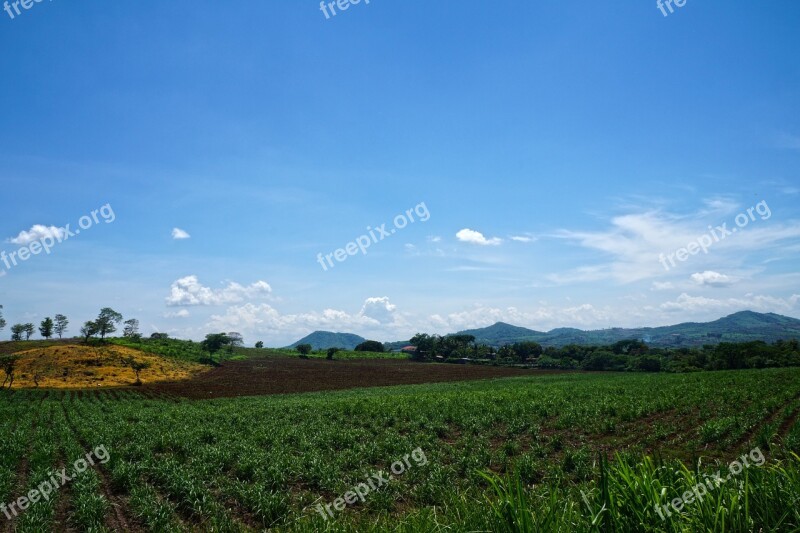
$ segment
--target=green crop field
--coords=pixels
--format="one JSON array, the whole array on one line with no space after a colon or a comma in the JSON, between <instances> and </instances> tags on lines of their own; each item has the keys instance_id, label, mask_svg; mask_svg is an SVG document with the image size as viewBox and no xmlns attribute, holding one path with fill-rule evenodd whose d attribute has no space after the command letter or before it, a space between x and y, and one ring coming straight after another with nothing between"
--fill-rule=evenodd
<instances>
[{"instance_id":1,"label":"green crop field","mask_svg":"<svg viewBox=\"0 0 800 533\"><path fill-rule=\"evenodd\" d=\"M49 475L102 445L108 452L108 458L12 518L15 531L61 530L65 522L77 531L132 530L163 531L243 531L271 529L277 531L540 531L796 531L800 526L800 471L797 454L799 444L800 368L688 374L570 374L295 395L195 401L147 396L132 389L90 392L22 391L0 394L1 458L0 501L10 503L40 485ZM757 448L764 459L684 508L662 519L655 508L682 495L700 479ZM380 471L388 472L405 456L403 471L342 510L320 511Z\"/></svg>"}]
</instances>

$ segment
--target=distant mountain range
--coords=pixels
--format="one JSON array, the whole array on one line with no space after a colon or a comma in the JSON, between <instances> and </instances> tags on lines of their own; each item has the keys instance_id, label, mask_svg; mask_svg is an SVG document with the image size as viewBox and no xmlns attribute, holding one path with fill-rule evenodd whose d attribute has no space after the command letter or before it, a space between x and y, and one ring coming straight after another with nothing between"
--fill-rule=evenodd
<instances>
[{"instance_id":1,"label":"distant mountain range","mask_svg":"<svg viewBox=\"0 0 800 533\"><path fill-rule=\"evenodd\" d=\"M711 322L703 323L688 322L670 326L634 328L614 328L588 331L572 328L559 328L546 332L542 332L501 322L482 328L462 331L458 334L474 335L476 342L497 347L523 341L534 341L546 346L563 346L569 344L592 345L605 345L628 339L639 339L658 347L689 347L722 342L742 342L760 340L770 343L780 339L800 338L800 320L772 313L760 313L749 311L742 311ZM353 334L317 331L294 343L291 347L306 343L310 344L316 349L339 347L351 350L366 339ZM387 348L396 350L408 345L410 341L386 342Z\"/></svg>"},{"instance_id":2,"label":"distant mountain range","mask_svg":"<svg viewBox=\"0 0 800 533\"><path fill-rule=\"evenodd\" d=\"M780 339L800 338L800 320L772 313L763 314L750 311L742 311L708 323L687 322L671 326L634 328L616 328L588 331L572 328L558 328L544 333L499 322L489 327L458 332L475 336L476 342L496 346L523 341L535 341L544 346L563 346L569 344L592 345L605 345L628 339L637 339L642 340L653 346L668 347L687 347L724 342L742 342L760 340L770 343Z\"/></svg>"}]
</instances>

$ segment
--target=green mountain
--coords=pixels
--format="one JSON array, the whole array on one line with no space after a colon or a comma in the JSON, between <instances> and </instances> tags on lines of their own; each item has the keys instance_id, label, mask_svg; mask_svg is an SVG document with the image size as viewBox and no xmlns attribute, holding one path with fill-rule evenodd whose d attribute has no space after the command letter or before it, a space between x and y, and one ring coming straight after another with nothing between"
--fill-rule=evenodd
<instances>
[{"instance_id":1,"label":"green mountain","mask_svg":"<svg viewBox=\"0 0 800 533\"><path fill-rule=\"evenodd\" d=\"M686 347L723 342L741 342L759 340L771 343L780 339L800 338L800 320L772 313L758 313L750 311L742 311L709 323L683 323L671 326L634 328L616 328L588 331L571 328L558 328L545 333L510 325L500 322L488 327L458 332L475 336L476 342L495 346L524 341L534 341L546 346L561 346L569 344L594 345L612 344L620 340L633 339L641 339L653 346L670 347Z\"/></svg>"},{"instance_id":2,"label":"green mountain","mask_svg":"<svg viewBox=\"0 0 800 533\"><path fill-rule=\"evenodd\" d=\"M367 340L358 335L349 333L337 333L325 331L316 331L290 345L289 348L294 348L301 344L310 344L314 350L325 349L333 347L341 348L347 350L353 350L359 344Z\"/></svg>"}]
</instances>

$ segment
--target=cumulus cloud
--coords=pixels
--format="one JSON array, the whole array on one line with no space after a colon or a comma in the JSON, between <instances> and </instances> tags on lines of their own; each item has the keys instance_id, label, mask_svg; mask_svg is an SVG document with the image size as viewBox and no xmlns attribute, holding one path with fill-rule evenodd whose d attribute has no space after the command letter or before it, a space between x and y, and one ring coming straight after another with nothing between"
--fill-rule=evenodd
<instances>
[{"instance_id":1,"label":"cumulus cloud","mask_svg":"<svg viewBox=\"0 0 800 533\"><path fill-rule=\"evenodd\" d=\"M213 289L202 285L196 275L189 275L172 283L169 295L166 299L166 305L171 306L221 305L240 302L259 297L266 297L270 295L272 290L269 284L263 281L258 281L248 286L244 286L232 281L222 289Z\"/></svg>"},{"instance_id":2,"label":"cumulus cloud","mask_svg":"<svg viewBox=\"0 0 800 533\"><path fill-rule=\"evenodd\" d=\"M8 239L8 242L20 245L26 245L47 238L55 240L62 240L66 235L66 231L65 229L52 226L47 226L39 224L34 224L29 231L22 231L15 237Z\"/></svg>"},{"instance_id":3,"label":"cumulus cloud","mask_svg":"<svg viewBox=\"0 0 800 533\"><path fill-rule=\"evenodd\" d=\"M320 312L311 312L292 314L283 314L269 304L260 304L246 303L242 305L228 307L225 313L212 315L207 329L224 331L235 330L247 335L265 335L289 338L302 336L316 330L352 332L366 335L373 333L382 338L392 335L407 335L411 330L403 331L408 325L395 306L387 297L373 297L366 299L360 311L356 314L334 309L326 309Z\"/></svg>"},{"instance_id":4,"label":"cumulus cloud","mask_svg":"<svg viewBox=\"0 0 800 533\"><path fill-rule=\"evenodd\" d=\"M381 324L387 324L394 323L397 318L395 314L397 309L396 305L391 304L388 297L370 297L365 301L359 314L359 316L372 319Z\"/></svg>"},{"instance_id":5,"label":"cumulus cloud","mask_svg":"<svg viewBox=\"0 0 800 533\"><path fill-rule=\"evenodd\" d=\"M494 246L502 243L502 239L495 237L488 239L481 233L472 229L464 228L457 232L456 236L459 241L484 246Z\"/></svg>"},{"instance_id":6,"label":"cumulus cloud","mask_svg":"<svg viewBox=\"0 0 800 533\"><path fill-rule=\"evenodd\" d=\"M699 285L705 285L715 287L725 287L731 285L735 280L729 276L713 271L705 271L701 273L695 273L690 276L692 280Z\"/></svg>"},{"instance_id":7,"label":"cumulus cloud","mask_svg":"<svg viewBox=\"0 0 800 533\"><path fill-rule=\"evenodd\" d=\"M191 239L191 236L189 233L182 229L176 227L172 229L172 238L175 240Z\"/></svg>"}]
</instances>

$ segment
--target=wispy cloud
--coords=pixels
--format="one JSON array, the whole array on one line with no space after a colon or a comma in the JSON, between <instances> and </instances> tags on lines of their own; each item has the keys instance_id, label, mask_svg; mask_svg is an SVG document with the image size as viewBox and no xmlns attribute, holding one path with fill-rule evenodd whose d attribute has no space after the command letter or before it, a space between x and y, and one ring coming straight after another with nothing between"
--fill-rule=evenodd
<instances>
[{"instance_id":1,"label":"wispy cloud","mask_svg":"<svg viewBox=\"0 0 800 533\"><path fill-rule=\"evenodd\" d=\"M538 239L532 234L526 233L521 235L513 235L508 238L513 241L523 243L527 243L534 242Z\"/></svg>"}]
</instances>

